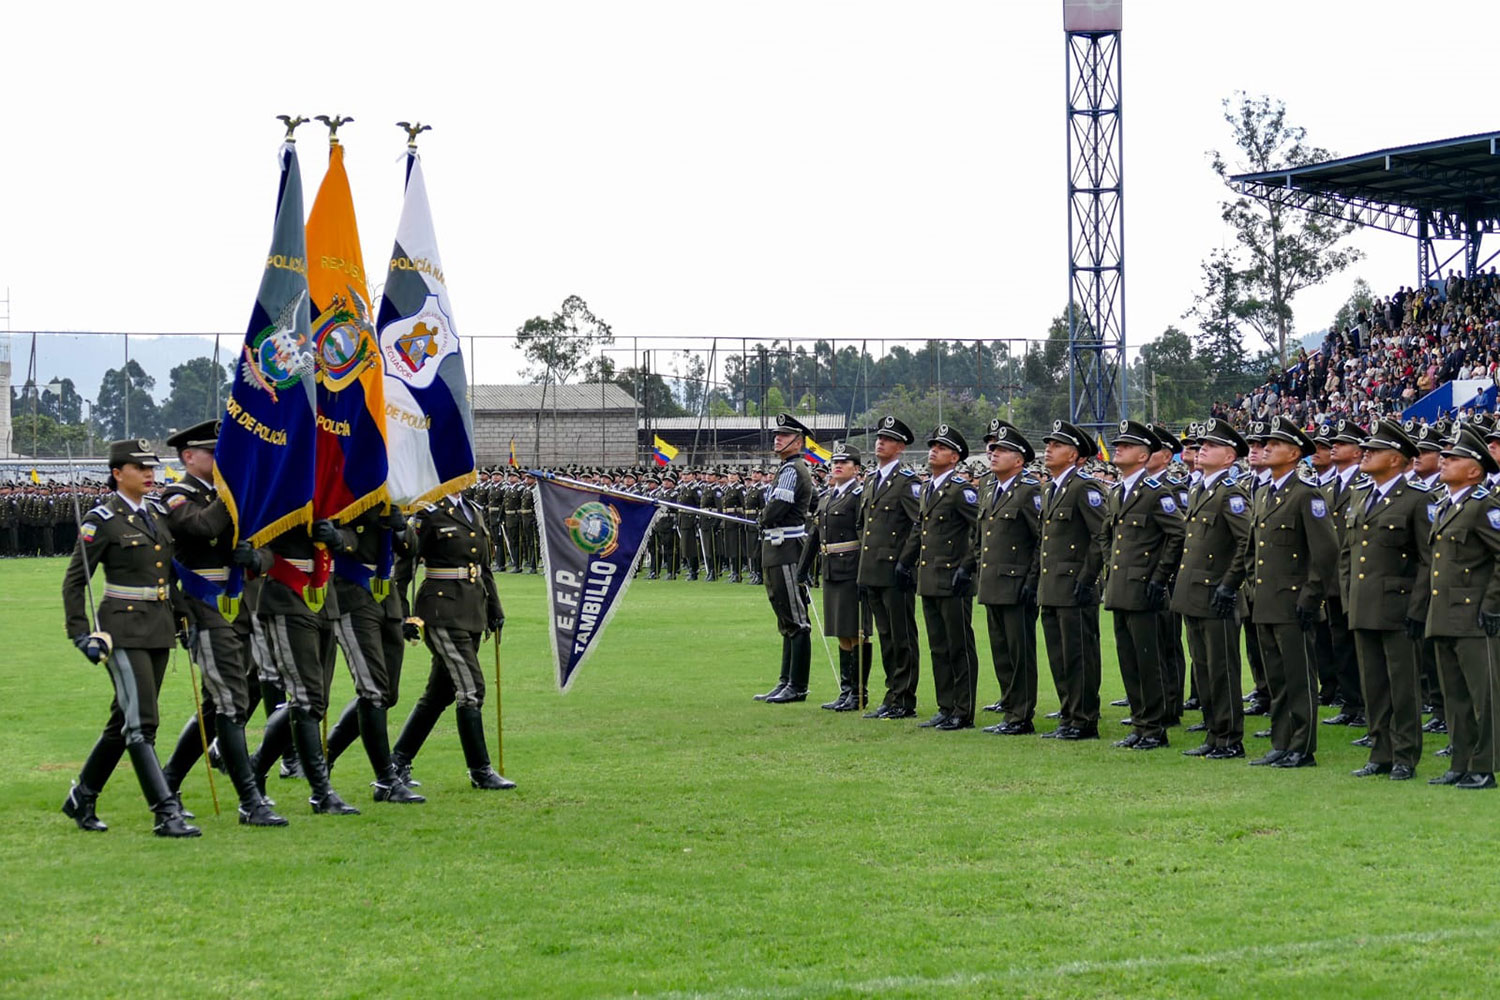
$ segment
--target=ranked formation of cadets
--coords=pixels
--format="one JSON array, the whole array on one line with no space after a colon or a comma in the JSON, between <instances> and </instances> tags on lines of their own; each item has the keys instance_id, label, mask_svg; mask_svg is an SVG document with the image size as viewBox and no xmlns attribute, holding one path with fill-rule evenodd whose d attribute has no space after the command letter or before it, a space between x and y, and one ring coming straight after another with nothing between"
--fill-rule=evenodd
<instances>
[{"instance_id":1,"label":"ranked formation of cadets","mask_svg":"<svg viewBox=\"0 0 1500 1000\"><path fill-rule=\"evenodd\" d=\"M915 725L942 732L974 728L981 711L998 716L984 731L1009 737L1038 734L1037 626L1060 709L1042 739L1100 740L1101 631L1112 635L1129 712L1116 748L1162 750L1187 710L1203 712L1185 756L1246 760L1246 720L1264 716L1269 747L1249 764L1286 769L1315 766L1320 726L1363 726L1370 759L1354 775L1414 778L1427 734L1446 734L1445 769L1428 783L1467 789L1495 788L1495 657L1500 621L1500 427L1488 420L1424 425L1338 420L1309 433L1284 416L1252 424L1244 435L1219 419L1192 424L1183 438L1161 425L1122 420L1109 442L1113 471L1092 476L1099 444L1088 431L1059 419L1037 446L1010 422L992 419L983 440L988 471L971 477L967 440L945 423L926 436L925 474L903 461L918 437L893 414L877 421L872 456L840 445L819 484L803 456L808 427L781 413L772 434L776 468L594 473L599 484L680 505L656 521L641 570L651 577L763 585L782 641L777 682L755 699L780 705L808 699L813 627L837 642L839 694L821 707L878 720L919 719L920 605L936 711ZM231 518L211 479L218 423L212 420L169 438L186 474L155 494L157 458L143 441L116 441L108 451L112 490L95 494L76 531L63 589L67 635L87 658L106 667L114 689L108 719L62 807L82 830L104 831L94 803L127 753L160 836L198 836L178 789L204 751L230 778L244 825L285 826L265 788L269 771L307 779L315 813L356 814L331 783L333 765L358 742L370 767L374 802L422 803L411 766L439 718L452 706L470 783L481 790L515 787L490 765L482 712L486 691L477 649L505 625L494 572L537 572L539 545L533 477L516 469L483 471L476 486L413 513L370 511L344 524L321 520L259 548L234 544ZM203 725L187 719L165 764L157 758L158 694L173 643L184 645L203 674ZM393 741L386 716L398 701L404 650L422 642L432 655L426 685ZM322 741L337 650L342 650L356 689ZM1000 698L978 706L980 655L973 622L978 603ZM310 583L315 546L327 547L346 570L317 595ZM373 574L385 533L397 557L388 589L360 579ZM219 597L234 568L248 581L235 608ZM252 751L244 733L258 707L266 713L264 739ZM1242 696L1242 652L1253 686ZM870 688L877 644L883 673Z\"/></svg>"}]
</instances>

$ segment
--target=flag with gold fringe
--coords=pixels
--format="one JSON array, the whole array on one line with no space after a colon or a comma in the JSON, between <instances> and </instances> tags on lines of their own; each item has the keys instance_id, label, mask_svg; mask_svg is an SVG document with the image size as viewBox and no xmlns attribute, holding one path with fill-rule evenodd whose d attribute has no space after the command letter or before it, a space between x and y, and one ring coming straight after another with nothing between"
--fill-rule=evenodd
<instances>
[{"instance_id":1,"label":"flag with gold fringe","mask_svg":"<svg viewBox=\"0 0 1500 1000\"><path fill-rule=\"evenodd\" d=\"M392 501L408 509L473 484L477 480L466 374L432 222L420 160L414 150L407 151L405 198L378 312L379 342L385 369L389 487Z\"/></svg>"},{"instance_id":2,"label":"flag with gold fringe","mask_svg":"<svg viewBox=\"0 0 1500 1000\"><path fill-rule=\"evenodd\" d=\"M285 531L311 522L315 471L315 357L311 337L300 168L294 143L284 142L279 153L280 170L273 235L234 376L215 452L214 479L235 524L236 538L260 546Z\"/></svg>"}]
</instances>

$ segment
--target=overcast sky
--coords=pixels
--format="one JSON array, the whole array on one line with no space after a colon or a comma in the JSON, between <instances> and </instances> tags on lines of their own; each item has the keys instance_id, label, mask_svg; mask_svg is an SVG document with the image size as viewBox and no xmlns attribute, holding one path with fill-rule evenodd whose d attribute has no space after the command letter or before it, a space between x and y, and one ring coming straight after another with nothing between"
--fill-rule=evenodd
<instances>
[{"instance_id":1,"label":"overcast sky","mask_svg":"<svg viewBox=\"0 0 1500 1000\"><path fill-rule=\"evenodd\" d=\"M12 330L243 331L270 236L281 113L354 115L343 131L366 263L380 281L400 210L402 118L432 123L421 148L457 324L463 334L507 333L576 292L623 337L1040 337L1067 300L1062 0L662 2L573 3L33 4L7 8L7 153L0 167L0 287L9 286ZM1481 42L1500 35L1500 5L1491 0L1262 0L1254 4L1126 0L1124 29L1127 335L1134 347L1181 320L1197 286L1199 260L1230 239L1217 213L1222 193L1205 151L1230 145L1220 101L1238 89L1281 97L1315 143L1343 154L1494 129L1493 68ZM1370 255L1355 271L1297 298L1296 323L1302 333L1326 326L1357 274L1383 292L1415 279L1415 241L1373 231L1355 239ZM327 162L325 132L316 122L298 132L308 206ZM481 344L479 381L515 380L514 356Z\"/></svg>"}]
</instances>

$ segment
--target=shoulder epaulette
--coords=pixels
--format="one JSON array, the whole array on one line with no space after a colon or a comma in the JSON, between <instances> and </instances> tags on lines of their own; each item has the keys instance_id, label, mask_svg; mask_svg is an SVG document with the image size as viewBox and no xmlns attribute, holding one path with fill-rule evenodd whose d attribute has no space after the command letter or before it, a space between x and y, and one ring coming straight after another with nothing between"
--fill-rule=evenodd
<instances>
[{"instance_id":1,"label":"shoulder epaulette","mask_svg":"<svg viewBox=\"0 0 1500 1000\"><path fill-rule=\"evenodd\" d=\"M1163 484L1160 480L1154 477L1147 477L1143 480L1145 485L1152 488L1158 488Z\"/></svg>"},{"instance_id":2,"label":"shoulder epaulette","mask_svg":"<svg viewBox=\"0 0 1500 1000\"><path fill-rule=\"evenodd\" d=\"M862 494L864 488L863 485L857 485L851 489L851 494L858 495Z\"/></svg>"},{"instance_id":3,"label":"shoulder epaulette","mask_svg":"<svg viewBox=\"0 0 1500 1000\"><path fill-rule=\"evenodd\" d=\"M107 501L89 510L84 516L85 519L95 517L102 521L106 521L115 516L114 512L110 510Z\"/></svg>"},{"instance_id":4,"label":"shoulder epaulette","mask_svg":"<svg viewBox=\"0 0 1500 1000\"><path fill-rule=\"evenodd\" d=\"M955 473L951 478L954 483L962 485L968 481L963 475Z\"/></svg>"},{"instance_id":5,"label":"shoulder epaulette","mask_svg":"<svg viewBox=\"0 0 1500 1000\"><path fill-rule=\"evenodd\" d=\"M1040 479L1034 476L1027 475L1023 475L1020 481L1024 484L1031 485L1040 485Z\"/></svg>"},{"instance_id":6,"label":"shoulder epaulette","mask_svg":"<svg viewBox=\"0 0 1500 1000\"><path fill-rule=\"evenodd\" d=\"M1351 488L1363 490L1372 488L1376 485L1373 479L1367 479L1362 481L1357 480L1351 483Z\"/></svg>"},{"instance_id":7,"label":"shoulder epaulette","mask_svg":"<svg viewBox=\"0 0 1500 1000\"><path fill-rule=\"evenodd\" d=\"M901 467L898 471L902 476L913 477L917 474L909 468L905 467Z\"/></svg>"},{"instance_id":8,"label":"shoulder epaulette","mask_svg":"<svg viewBox=\"0 0 1500 1000\"><path fill-rule=\"evenodd\" d=\"M1075 472L1076 477L1085 480L1093 481L1095 477L1094 477L1084 470L1080 469Z\"/></svg>"},{"instance_id":9,"label":"shoulder epaulette","mask_svg":"<svg viewBox=\"0 0 1500 1000\"><path fill-rule=\"evenodd\" d=\"M1231 466L1226 472L1223 478L1223 482L1227 485L1232 485L1239 481L1240 477L1236 475L1234 468Z\"/></svg>"},{"instance_id":10,"label":"shoulder epaulette","mask_svg":"<svg viewBox=\"0 0 1500 1000\"><path fill-rule=\"evenodd\" d=\"M1479 487L1474 491L1473 496L1474 499L1482 499L1490 494L1491 491L1483 487Z\"/></svg>"},{"instance_id":11,"label":"shoulder epaulette","mask_svg":"<svg viewBox=\"0 0 1500 1000\"><path fill-rule=\"evenodd\" d=\"M437 509L436 504L430 502L426 502L421 505L421 511L433 511Z\"/></svg>"},{"instance_id":12,"label":"shoulder epaulette","mask_svg":"<svg viewBox=\"0 0 1500 1000\"><path fill-rule=\"evenodd\" d=\"M164 515L168 513L168 511L164 504L157 498L148 498L146 502L159 513Z\"/></svg>"},{"instance_id":13,"label":"shoulder epaulette","mask_svg":"<svg viewBox=\"0 0 1500 1000\"><path fill-rule=\"evenodd\" d=\"M1352 481L1353 484L1359 486L1373 485L1374 481L1368 474L1358 473Z\"/></svg>"},{"instance_id":14,"label":"shoulder epaulette","mask_svg":"<svg viewBox=\"0 0 1500 1000\"><path fill-rule=\"evenodd\" d=\"M1411 480L1406 483L1407 487L1418 492L1426 493L1431 491L1432 487L1425 483L1419 480Z\"/></svg>"}]
</instances>

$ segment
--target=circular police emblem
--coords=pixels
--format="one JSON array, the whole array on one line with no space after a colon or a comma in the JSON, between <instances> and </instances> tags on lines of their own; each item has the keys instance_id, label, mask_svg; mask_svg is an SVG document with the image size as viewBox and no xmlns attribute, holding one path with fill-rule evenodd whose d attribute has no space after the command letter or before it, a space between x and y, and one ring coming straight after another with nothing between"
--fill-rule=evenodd
<instances>
[{"instance_id":1,"label":"circular police emblem","mask_svg":"<svg viewBox=\"0 0 1500 1000\"><path fill-rule=\"evenodd\" d=\"M1330 436L1333 432L1331 425L1324 423L1319 427L1318 432L1319 436Z\"/></svg>"},{"instance_id":2,"label":"circular police emblem","mask_svg":"<svg viewBox=\"0 0 1500 1000\"><path fill-rule=\"evenodd\" d=\"M149 449L148 442L144 439L138 439L136 443L137 450L141 452L147 452Z\"/></svg>"},{"instance_id":3,"label":"circular police emblem","mask_svg":"<svg viewBox=\"0 0 1500 1000\"><path fill-rule=\"evenodd\" d=\"M949 433L949 427L945 424L939 424L937 428L937 437L946 437Z\"/></svg>"},{"instance_id":4,"label":"circular police emblem","mask_svg":"<svg viewBox=\"0 0 1500 1000\"><path fill-rule=\"evenodd\" d=\"M1202 431L1205 433L1213 432L1217 426L1217 420L1212 418L1202 425Z\"/></svg>"},{"instance_id":5,"label":"circular police emblem","mask_svg":"<svg viewBox=\"0 0 1500 1000\"><path fill-rule=\"evenodd\" d=\"M1054 432L1062 430L1062 421L1059 419L1055 419L1052 428Z\"/></svg>"},{"instance_id":6,"label":"circular police emblem","mask_svg":"<svg viewBox=\"0 0 1500 1000\"><path fill-rule=\"evenodd\" d=\"M596 501L590 501L580 506L568 517L564 519L564 523L575 546L590 556L610 556L618 546L618 531L620 516L615 507Z\"/></svg>"},{"instance_id":7,"label":"circular police emblem","mask_svg":"<svg viewBox=\"0 0 1500 1000\"><path fill-rule=\"evenodd\" d=\"M1128 432L1129 428L1129 422L1126 420L1121 420L1119 423L1119 430L1121 434Z\"/></svg>"},{"instance_id":8,"label":"circular police emblem","mask_svg":"<svg viewBox=\"0 0 1500 1000\"><path fill-rule=\"evenodd\" d=\"M1008 437L1008 428L998 428L996 431L997 440L1006 440Z\"/></svg>"},{"instance_id":9,"label":"circular police emblem","mask_svg":"<svg viewBox=\"0 0 1500 1000\"><path fill-rule=\"evenodd\" d=\"M893 416L887 415L882 422L882 426L886 428L893 428L896 419Z\"/></svg>"}]
</instances>

